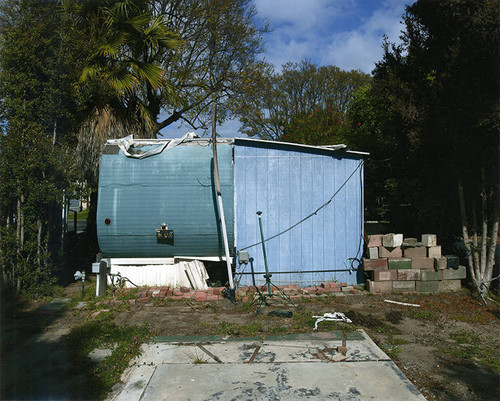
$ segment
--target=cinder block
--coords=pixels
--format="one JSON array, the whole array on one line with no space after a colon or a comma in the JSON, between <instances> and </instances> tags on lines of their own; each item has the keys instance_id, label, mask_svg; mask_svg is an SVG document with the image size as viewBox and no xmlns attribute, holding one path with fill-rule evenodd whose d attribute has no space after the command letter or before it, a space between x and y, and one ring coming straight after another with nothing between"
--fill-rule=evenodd
<instances>
[{"instance_id":1,"label":"cinder block","mask_svg":"<svg viewBox=\"0 0 500 401\"><path fill-rule=\"evenodd\" d=\"M419 244L416 238L405 238L402 245L405 247L415 247Z\"/></svg>"},{"instance_id":2,"label":"cinder block","mask_svg":"<svg viewBox=\"0 0 500 401\"><path fill-rule=\"evenodd\" d=\"M387 260L386 258L376 259L369 259L363 258L363 266L365 271L378 270L383 269L387 269L388 267Z\"/></svg>"},{"instance_id":3,"label":"cinder block","mask_svg":"<svg viewBox=\"0 0 500 401\"><path fill-rule=\"evenodd\" d=\"M404 269L400 270L397 270L397 280L403 281L404 280L420 280L420 270L418 269Z\"/></svg>"},{"instance_id":4,"label":"cinder block","mask_svg":"<svg viewBox=\"0 0 500 401\"><path fill-rule=\"evenodd\" d=\"M379 251L378 247L369 247L367 251L368 260L369 259L378 259L379 257Z\"/></svg>"},{"instance_id":5,"label":"cinder block","mask_svg":"<svg viewBox=\"0 0 500 401\"><path fill-rule=\"evenodd\" d=\"M388 268L391 269L411 269L412 267L412 259L406 258L396 258L392 259L388 259Z\"/></svg>"},{"instance_id":6,"label":"cinder block","mask_svg":"<svg viewBox=\"0 0 500 401\"><path fill-rule=\"evenodd\" d=\"M439 281L443 279L443 273L442 275L443 270L433 271L435 270L421 270L420 275L420 280L423 281Z\"/></svg>"},{"instance_id":7,"label":"cinder block","mask_svg":"<svg viewBox=\"0 0 500 401\"><path fill-rule=\"evenodd\" d=\"M395 292L406 292L415 291L416 286L415 281L403 281L395 280L397 281L392 281L392 285L394 293Z\"/></svg>"},{"instance_id":8,"label":"cinder block","mask_svg":"<svg viewBox=\"0 0 500 401\"><path fill-rule=\"evenodd\" d=\"M440 258L442 257L441 252L441 247L440 245L438 246L427 247L427 257L432 258Z\"/></svg>"},{"instance_id":9,"label":"cinder block","mask_svg":"<svg viewBox=\"0 0 500 401\"><path fill-rule=\"evenodd\" d=\"M367 280L366 282L368 291L372 293L391 293L392 291L392 282L390 281L384 281L376 282L371 280Z\"/></svg>"},{"instance_id":10,"label":"cinder block","mask_svg":"<svg viewBox=\"0 0 500 401\"><path fill-rule=\"evenodd\" d=\"M427 255L427 248L422 246L418 247L413 247L405 248L403 249L403 253L404 257L410 258L419 257L426 257Z\"/></svg>"},{"instance_id":11,"label":"cinder block","mask_svg":"<svg viewBox=\"0 0 500 401\"><path fill-rule=\"evenodd\" d=\"M439 287L440 281L417 281L416 284L416 290L417 292L430 293L434 293L439 291Z\"/></svg>"},{"instance_id":12,"label":"cinder block","mask_svg":"<svg viewBox=\"0 0 500 401\"><path fill-rule=\"evenodd\" d=\"M442 270L447 268L447 260L445 257L442 257L438 258L434 258L434 264L435 270Z\"/></svg>"},{"instance_id":13,"label":"cinder block","mask_svg":"<svg viewBox=\"0 0 500 401\"><path fill-rule=\"evenodd\" d=\"M400 258L403 256L403 252L401 248L402 247L390 248L389 248L382 246L378 248L380 258Z\"/></svg>"},{"instance_id":14,"label":"cinder block","mask_svg":"<svg viewBox=\"0 0 500 401\"><path fill-rule=\"evenodd\" d=\"M439 292L452 292L461 290L461 280L457 279L459 280L445 280L438 282L438 288Z\"/></svg>"},{"instance_id":15,"label":"cinder block","mask_svg":"<svg viewBox=\"0 0 500 401\"><path fill-rule=\"evenodd\" d=\"M392 248L399 247L402 245L403 241L403 234L397 234L391 233L389 234L385 234L382 239L382 245L387 248Z\"/></svg>"},{"instance_id":16,"label":"cinder block","mask_svg":"<svg viewBox=\"0 0 500 401\"><path fill-rule=\"evenodd\" d=\"M459 266L458 269L448 269L448 268L443 270L443 279L446 280L454 280L465 279L467 275L466 268L465 266Z\"/></svg>"},{"instance_id":17,"label":"cinder block","mask_svg":"<svg viewBox=\"0 0 500 401\"><path fill-rule=\"evenodd\" d=\"M433 258L421 257L415 257L413 258L412 259L412 268L415 269L420 269L424 270L425 269L429 269L433 270L434 268L434 260Z\"/></svg>"},{"instance_id":18,"label":"cinder block","mask_svg":"<svg viewBox=\"0 0 500 401\"><path fill-rule=\"evenodd\" d=\"M434 234L423 234L422 237L422 245L425 246L430 247L437 246L437 236Z\"/></svg>"},{"instance_id":19,"label":"cinder block","mask_svg":"<svg viewBox=\"0 0 500 401\"><path fill-rule=\"evenodd\" d=\"M444 256L447 260L447 268L452 268L456 269L460 266L459 265L460 260L458 256L454 255L444 255Z\"/></svg>"},{"instance_id":20,"label":"cinder block","mask_svg":"<svg viewBox=\"0 0 500 401\"><path fill-rule=\"evenodd\" d=\"M377 247L382 246L382 239L383 235L382 234L378 234L376 235L369 235L367 239L368 243L367 242L367 247Z\"/></svg>"},{"instance_id":21,"label":"cinder block","mask_svg":"<svg viewBox=\"0 0 500 401\"><path fill-rule=\"evenodd\" d=\"M397 278L397 270L391 270L387 269L385 270L381 270L373 271L373 277L374 281L389 281L396 280Z\"/></svg>"}]
</instances>

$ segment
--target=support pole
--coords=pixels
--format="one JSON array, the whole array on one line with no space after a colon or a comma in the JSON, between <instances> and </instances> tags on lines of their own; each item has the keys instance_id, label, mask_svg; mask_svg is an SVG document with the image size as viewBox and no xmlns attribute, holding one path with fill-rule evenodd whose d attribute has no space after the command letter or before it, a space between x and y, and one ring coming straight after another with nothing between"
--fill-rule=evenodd
<instances>
[{"instance_id":1,"label":"support pole","mask_svg":"<svg viewBox=\"0 0 500 401\"><path fill-rule=\"evenodd\" d=\"M235 302L235 291L232 273L232 269L230 261L230 257L227 234L221 191L217 156L216 137L216 99L214 95L212 106L212 137L213 155L214 171L215 175L218 205L220 219L222 232L225 251L226 263L230 289L228 297L231 302Z\"/></svg>"},{"instance_id":2,"label":"support pole","mask_svg":"<svg viewBox=\"0 0 500 401\"><path fill-rule=\"evenodd\" d=\"M266 253L264 235L263 236L262 218L261 220L262 212L260 211L257 212L259 223L261 238L262 247L264 260L266 274L264 276L268 290L268 296L270 297L272 296L271 285L271 281L270 279L272 276L269 272Z\"/></svg>"}]
</instances>

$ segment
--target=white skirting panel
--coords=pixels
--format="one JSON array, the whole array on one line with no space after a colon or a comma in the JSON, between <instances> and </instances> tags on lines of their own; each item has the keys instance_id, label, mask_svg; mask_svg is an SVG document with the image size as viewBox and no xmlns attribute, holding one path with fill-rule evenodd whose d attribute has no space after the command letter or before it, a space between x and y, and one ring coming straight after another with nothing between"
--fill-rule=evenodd
<instances>
[{"instance_id":1,"label":"white skirting panel","mask_svg":"<svg viewBox=\"0 0 500 401\"><path fill-rule=\"evenodd\" d=\"M131 265L129 261L125 262L125 259L110 259L111 269L111 274L115 274L120 273L122 278L127 278L138 286L153 286L186 287L197 290L208 289L206 281L209 277L203 262L196 260L189 262L181 262L174 264L140 264ZM129 288L134 287L130 282L126 281L124 286ZM108 275L108 284L110 284L110 278Z\"/></svg>"}]
</instances>

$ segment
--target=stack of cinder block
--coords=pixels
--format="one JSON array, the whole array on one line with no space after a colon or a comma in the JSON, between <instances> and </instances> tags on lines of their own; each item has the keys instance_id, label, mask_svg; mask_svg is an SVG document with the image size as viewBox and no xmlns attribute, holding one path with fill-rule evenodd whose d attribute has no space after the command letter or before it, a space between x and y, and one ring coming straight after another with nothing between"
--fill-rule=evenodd
<instances>
[{"instance_id":1,"label":"stack of cinder block","mask_svg":"<svg viewBox=\"0 0 500 401\"><path fill-rule=\"evenodd\" d=\"M466 268L459 265L459 258L453 255L441 256L441 246L437 244L437 236L433 234L423 234L420 242L415 238L403 238L403 234L396 234L392 233L383 235L372 235L368 237L367 254L363 260L363 264L366 276L367 289L373 293L411 292L415 291L425 293L458 291L461 287L461 279L466 278Z\"/></svg>"}]
</instances>

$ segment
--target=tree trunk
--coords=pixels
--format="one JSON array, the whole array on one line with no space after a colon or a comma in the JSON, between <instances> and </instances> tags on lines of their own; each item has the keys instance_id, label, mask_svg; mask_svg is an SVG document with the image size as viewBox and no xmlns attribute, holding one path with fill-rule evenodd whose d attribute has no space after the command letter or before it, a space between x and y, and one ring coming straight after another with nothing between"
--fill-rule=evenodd
<instances>
[{"instance_id":1,"label":"tree trunk","mask_svg":"<svg viewBox=\"0 0 500 401\"><path fill-rule=\"evenodd\" d=\"M39 218L37 221L37 254L38 270L41 271L42 267L42 250L43 252L42 243L42 232L43 226L42 222Z\"/></svg>"},{"instance_id":2,"label":"tree trunk","mask_svg":"<svg viewBox=\"0 0 500 401\"><path fill-rule=\"evenodd\" d=\"M458 185L458 191L460 210L462 230L462 234L464 245L465 246L468 260L469 273L474 284L476 283L476 272L474 268L473 254L471 249L467 225L466 209L465 202L463 186L462 180L459 178Z\"/></svg>"}]
</instances>

